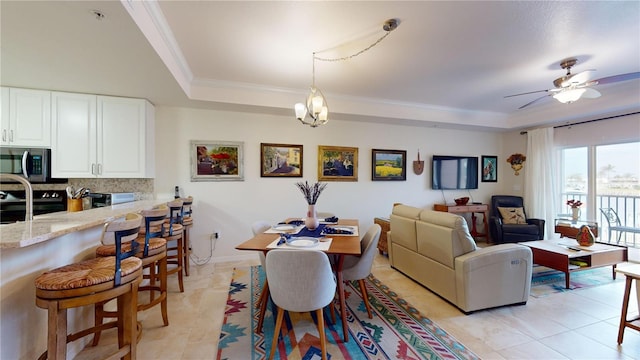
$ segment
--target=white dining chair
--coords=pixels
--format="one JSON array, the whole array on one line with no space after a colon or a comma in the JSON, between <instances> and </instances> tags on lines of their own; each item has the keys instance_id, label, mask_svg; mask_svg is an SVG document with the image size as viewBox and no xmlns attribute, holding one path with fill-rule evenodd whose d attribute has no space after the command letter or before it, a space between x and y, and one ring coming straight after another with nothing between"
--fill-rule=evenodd
<instances>
[{"instance_id":1,"label":"white dining chair","mask_svg":"<svg viewBox=\"0 0 640 360\"><path fill-rule=\"evenodd\" d=\"M260 308L260 313L256 331L257 333L261 333L262 329L263 321L268 301L269 293L269 289L267 280L265 280L259 299L256 305L257 308ZM254 236L262 233L271 228L270 222L260 220L262 221L257 221L252 224L252 231ZM265 258L265 254L263 252L259 252L259 256L262 269L266 272Z\"/></svg>"},{"instance_id":2,"label":"white dining chair","mask_svg":"<svg viewBox=\"0 0 640 360\"><path fill-rule=\"evenodd\" d=\"M379 240L381 232L381 227L377 224L373 224L364 235L361 241L361 250L362 252L360 256L346 255L344 259L342 275L344 281L358 280L364 302L369 318L371 319L372 315L364 280L371 272L372 265Z\"/></svg>"},{"instance_id":3,"label":"white dining chair","mask_svg":"<svg viewBox=\"0 0 640 360\"><path fill-rule=\"evenodd\" d=\"M324 326L323 309L334 300L336 289L336 283L330 263L326 254L320 251L303 249L297 250L273 249L266 254L266 271L270 289L271 298L277 308L277 316L270 353L268 359L272 359L275 353L285 310L297 312L315 311L320 342L322 359L327 360L326 338Z\"/></svg>"}]
</instances>

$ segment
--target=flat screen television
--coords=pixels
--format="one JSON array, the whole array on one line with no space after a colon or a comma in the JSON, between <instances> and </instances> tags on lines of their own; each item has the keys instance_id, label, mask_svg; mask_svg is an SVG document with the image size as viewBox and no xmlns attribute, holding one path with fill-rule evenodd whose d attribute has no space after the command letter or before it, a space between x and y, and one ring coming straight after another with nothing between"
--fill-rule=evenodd
<instances>
[{"instance_id":1,"label":"flat screen television","mask_svg":"<svg viewBox=\"0 0 640 360\"><path fill-rule=\"evenodd\" d=\"M478 157L462 156L452 156L434 155L432 159L432 189L441 190L477 189L479 173L478 166Z\"/></svg>"}]
</instances>

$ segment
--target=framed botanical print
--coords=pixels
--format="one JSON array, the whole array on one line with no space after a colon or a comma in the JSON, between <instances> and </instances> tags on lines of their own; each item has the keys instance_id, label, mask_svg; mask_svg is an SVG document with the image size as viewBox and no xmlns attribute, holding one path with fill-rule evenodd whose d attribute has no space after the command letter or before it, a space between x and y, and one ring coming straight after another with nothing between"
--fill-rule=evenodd
<instances>
[{"instance_id":1,"label":"framed botanical print","mask_svg":"<svg viewBox=\"0 0 640 360\"><path fill-rule=\"evenodd\" d=\"M402 150L390 150L372 149L372 181L406 181L406 151Z\"/></svg>"},{"instance_id":2,"label":"framed botanical print","mask_svg":"<svg viewBox=\"0 0 640 360\"><path fill-rule=\"evenodd\" d=\"M354 147L320 146L318 148L318 181L357 181L358 173L358 148Z\"/></svg>"},{"instance_id":3,"label":"framed botanical print","mask_svg":"<svg viewBox=\"0 0 640 360\"><path fill-rule=\"evenodd\" d=\"M243 142L219 141L200 141L192 140L190 144L191 168L191 181L244 181L243 153Z\"/></svg>"},{"instance_id":4,"label":"framed botanical print","mask_svg":"<svg viewBox=\"0 0 640 360\"><path fill-rule=\"evenodd\" d=\"M303 145L276 144L268 143L261 143L261 150L260 154L261 164L261 177L303 177Z\"/></svg>"},{"instance_id":5,"label":"framed botanical print","mask_svg":"<svg viewBox=\"0 0 640 360\"><path fill-rule=\"evenodd\" d=\"M482 171L481 182L497 182L497 156L484 156L484 154L481 158L482 164Z\"/></svg>"}]
</instances>

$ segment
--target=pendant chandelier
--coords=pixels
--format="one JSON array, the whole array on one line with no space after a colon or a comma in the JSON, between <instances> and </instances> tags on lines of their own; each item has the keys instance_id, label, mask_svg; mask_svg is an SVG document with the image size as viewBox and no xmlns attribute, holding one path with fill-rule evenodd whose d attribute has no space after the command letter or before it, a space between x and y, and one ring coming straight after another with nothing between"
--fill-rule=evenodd
<instances>
[{"instance_id":1,"label":"pendant chandelier","mask_svg":"<svg viewBox=\"0 0 640 360\"><path fill-rule=\"evenodd\" d=\"M312 61L312 84L310 88L310 92L305 103L296 103L294 108L297 119L303 124L314 128L327 123L329 112L326 99L321 91L315 85L315 60L321 61L334 62L348 60L361 54L369 50L379 43L391 33L398 25L397 19L390 19L384 22L383 29L386 33L372 44L364 49L346 57L336 58L325 58L317 57L314 51Z\"/></svg>"}]
</instances>

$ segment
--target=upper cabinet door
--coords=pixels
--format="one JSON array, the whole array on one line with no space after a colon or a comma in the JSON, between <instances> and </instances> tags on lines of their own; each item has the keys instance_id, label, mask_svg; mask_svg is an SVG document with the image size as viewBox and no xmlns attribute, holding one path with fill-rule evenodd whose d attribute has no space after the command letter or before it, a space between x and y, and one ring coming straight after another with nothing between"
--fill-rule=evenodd
<instances>
[{"instance_id":1,"label":"upper cabinet door","mask_svg":"<svg viewBox=\"0 0 640 360\"><path fill-rule=\"evenodd\" d=\"M3 136L6 130L8 141L7 145L12 146L47 147L51 147L51 99L49 91L13 88L9 88L9 128L5 129L3 124Z\"/></svg>"},{"instance_id":2,"label":"upper cabinet door","mask_svg":"<svg viewBox=\"0 0 640 360\"><path fill-rule=\"evenodd\" d=\"M137 99L116 97L98 96L97 105L97 125L98 129L97 146L97 158L100 165L98 176L112 178L152 178L154 174L154 121L153 106L147 101L143 99Z\"/></svg>"},{"instance_id":3,"label":"upper cabinet door","mask_svg":"<svg viewBox=\"0 0 640 360\"><path fill-rule=\"evenodd\" d=\"M96 95L56 92L52 92L52 176L58 178L87 178L96 177L98 168L97 157Z\"/></svg>"},{"instance_id":4,"label":"upper cabinet door","mask_svg":"<svg viewBox=\"0 0 640 360\"><path fill-rule=\"evenodd\" d=\"M5 87L1 87L0 117L0 145L5 146L11 145L9 143L9 89L10 88Z\"/></svg>"}]
</instances>

